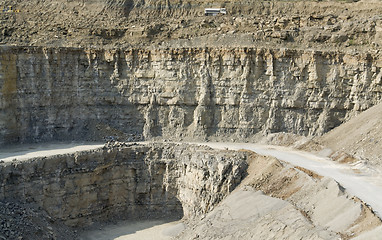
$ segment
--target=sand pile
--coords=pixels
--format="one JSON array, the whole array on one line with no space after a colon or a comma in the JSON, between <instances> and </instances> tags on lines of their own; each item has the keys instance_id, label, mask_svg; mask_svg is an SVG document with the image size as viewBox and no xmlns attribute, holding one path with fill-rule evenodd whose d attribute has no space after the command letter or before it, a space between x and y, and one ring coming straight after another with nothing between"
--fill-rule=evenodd
<instances>
[{"instance_id":1,"label":"sand pile","mask_svg":"<svg viewBox=\"0 0 382 240\"><path fill-rule=\"evenodd\" d=\"M368 164L379 169L382 169L382 149L380 143L382 139L382 103L381 103L354 117L349 121L343 124L317 139L319 144L326 146L336 152L334 155L341 155L339 152L347 153L356 158L364 161Z\"/></svg>"}]
</instances>

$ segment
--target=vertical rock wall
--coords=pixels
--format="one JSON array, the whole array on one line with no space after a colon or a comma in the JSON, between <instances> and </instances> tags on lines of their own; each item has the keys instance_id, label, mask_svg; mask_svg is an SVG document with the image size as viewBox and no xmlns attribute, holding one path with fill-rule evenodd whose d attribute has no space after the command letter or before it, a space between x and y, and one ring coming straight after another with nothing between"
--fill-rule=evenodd
<instances>
[{"instance_id":1,"label":"vertical rock wall","mask_svg":"<svg viewBox=\"0 0 382 240\"><path fill-rule=\"evenodd\" d=\"M0 69L0 107L0 143L79 139L94 140L107 136L120 135L133 136L142 135L146 138L161 137L173 139L187 138L200 139L210 138L225 139L249 139L259 132L288 132L305 135L319 135L337 126L359 111L364 110L377 103L381 98L381 62L378 55L294 50L245 48L223 49L196 48L186 49L163 49L89 50L65 48L49 49L36 48L4 47L0 49L1 62Z\"/></svg>"},{"instance_id":2,"label":"vertical rock wall","mask_svg":"<svg viewBox=\"0 0 382 240\"><path fill-rule=\"evenodd\" d=\"M0 164L0 200L16 200L20 202L31 202L36 203L46 211L53 218L63 220L67 225L78 227L88 225L95 221L102 221L114 219L125 219L165 217L195 217L210 210L236 187L245 175L247 166L245 154L226 151L215 151L207 148L184 145L180 146L168 144L136 145L125 145L121 144L91 151L33 159L25 161Z\"/></svg>"},{"instance_id":3,"label":"vertical rock wall","mask_svg":"<svg viewBox=\"0 0 382 240\"><path fill-rule=\"evenodd\" d=\"M19 133L17 118L16 119L17 111L17 71L16 62L17 56L14 54L7 55L2 55L0 59L0 87L2 99L0 103L0 109L3 111L0 111L0 136L3 136L4 139L13 142L18 141Z\"/></svg>"}]
</instances>

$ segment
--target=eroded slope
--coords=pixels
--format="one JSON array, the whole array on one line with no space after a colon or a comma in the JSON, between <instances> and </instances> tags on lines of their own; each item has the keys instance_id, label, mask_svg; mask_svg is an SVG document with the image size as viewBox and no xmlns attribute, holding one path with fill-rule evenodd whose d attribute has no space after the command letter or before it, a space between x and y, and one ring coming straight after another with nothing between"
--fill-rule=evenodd
<instances>
[{"instance_id":1,"label":"eroded slope","mask_svg":"<svg viewBox=\"0 0 382 240\"><path fill-rule=\"evenodd\" d=\"M380 146L380 142L382 138L382 122L381 118L382 114L382 104L379 104L352 118L345 123L329 132L316 140L323 145L330 148L334 151L346 153L352 156L364 161L374 167L378 167L382 171L382 165L381 161L382 153ZM341 161L346 161L346 156L342 156L338 152L334 157ZM348 161L357 161L349 157Z\"/></svg>"},{"instance_id":2,"label":"eroded slope","mask_svg":"<svg viewBox=\"0 0 382 240\"><path fill-rule=\"evenodd\" d=\"M377 230L382 221L377 217L367 205L358 199L348 195L340 185L331 179L322 177L308 170L290 165L271 157L260 156L247 151L249 162L248 175L237 188L212 211L198 221L189 222L190 227L178 236L178 240L198 237L202 239L268 239L272 238L283 239L333 239L337 238L350 239L369 231Z\"/></svg>"}]
</instances>

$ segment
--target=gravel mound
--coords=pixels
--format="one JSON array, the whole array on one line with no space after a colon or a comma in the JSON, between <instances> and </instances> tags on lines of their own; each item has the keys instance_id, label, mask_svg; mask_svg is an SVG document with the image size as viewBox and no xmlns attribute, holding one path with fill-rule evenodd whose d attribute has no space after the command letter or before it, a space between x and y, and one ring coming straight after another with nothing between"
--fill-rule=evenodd
<instances>
[{"instance_id":1,"label":"gravel mound","mask_svg":"<svg viewBox=\"0 0 382 240\"><path fill-rule=\"evenodd\" d=\"M44 211L33 205L21 203L13 200L11 201L0 201L0 240L23 239L51 239L75 239L76 235L75 231L69 228L52 218Z\"/></svg>"},{"instance_id":2,"label":"gravel mound","mask_svg":"<svg viewBox=\"0 0 382 240\"><path fill-rule=\"evenodd\" d=\"M381 103L365 111L354 117L349 121L332 130L318 139L318 142L322 145L326 146L336 152L343 152L364 161L368 164L378 168L382 170L382 149L380 143L382 136L382 117L382 103Z\"/></svg>"}]
</instances>

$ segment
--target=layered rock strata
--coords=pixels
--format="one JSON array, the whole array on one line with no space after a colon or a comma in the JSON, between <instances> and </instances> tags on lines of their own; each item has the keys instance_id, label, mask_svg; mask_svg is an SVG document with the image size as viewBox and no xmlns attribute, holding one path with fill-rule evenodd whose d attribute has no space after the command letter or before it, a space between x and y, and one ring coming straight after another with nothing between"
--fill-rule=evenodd
<instances>
[{"instance_id":1,"label":"layered rock strata","mask_svg":"<svg viewBox=\"0 0 382 240\"><path fill-rule=\"evenodd\" d=\"M207 147L161 143L151 144L132 144L116 143L99 149L20 161L16 160L0 164L0 201L7 204L12 201L36 205L48 213L50 222L55 223L62 221L68 226L85 227L95 222L107 222L111 220L135 220L152 219L157 217L182 218L185 228L176 239L190 239L195 237L216 239L231 238L237 235L246 239L257 235L261 240L271 237L291 239L306 237L313 239L331 239L340 237L347 239L366 234L370 231L378 231L382 222L365 203L347 193L345 189L332 179L326 178L299 167L295 167L271 157L260 156L249 151L231 151L213 150Z\"/></svg>"},{"instance_id":2,"label":"layered rock strata","mask_svg":"<svg viewBox=\"0 0 382 240\"><path fill-rule=\"evenodd\" d=\"M143 137L147 139L158 137L177 139L187 138L198 139L214 138L221 139L248 139L260 132L287 132L305 135L320 135L337 126L355 113L366 109L375 104L381 99L382 65L378 54L310 51L281 49L246 48L221 49L217 48L145 49L88 50L68 48L42 48L0 47L0 143L79 139L94 140L108 136Z\"/></svg>"},{"instance_id":3,"label":"layered rock strata","mask_svg":"<svg viewBox=\"0 0 382 240\"><path fill-rule=\"evenodd\" d=\"M191 218L210 211L217 203L234 189L245 175L247 166L245 154L230 151L218 152L207 148L199 147L157 144L147 145L130 145L120 144L99 149L75 153L4 163L0 164L0 200L5 201L12 199L22 202L35 203L47 212L53 219L62 220L69 226L86 226L96 221L164 217Z\"/></svg>"}]
</instances>

